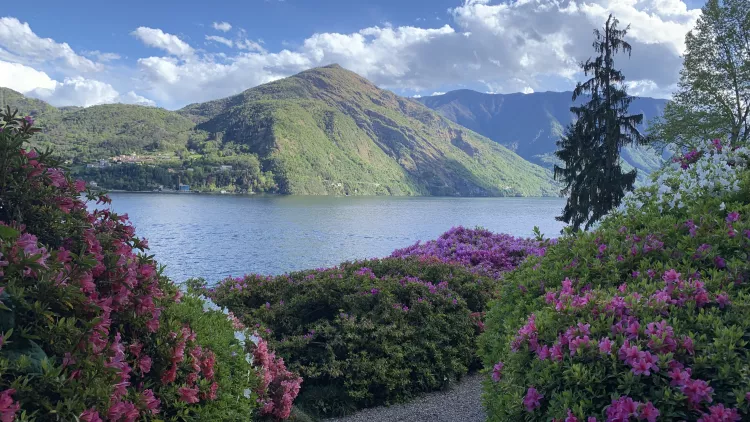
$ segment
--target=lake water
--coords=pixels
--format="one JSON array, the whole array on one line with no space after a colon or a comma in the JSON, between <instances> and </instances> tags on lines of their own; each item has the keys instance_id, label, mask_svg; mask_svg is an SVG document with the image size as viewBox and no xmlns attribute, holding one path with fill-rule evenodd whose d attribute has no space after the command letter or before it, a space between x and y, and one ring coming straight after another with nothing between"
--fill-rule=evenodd
<instances>
[{"instance_id":1,"label":"lake water","mask_svg":"<svg viewBox=\"0 0 750 422\"><path fill-rule=\"evenodd\" d=\"M556 198L464 198L348 197L250 196L169 194L111 193L113 211L121 214L127 213L137 230L137 236L148 238L151 251L159 262L166 266L166 274L179 283L191 277L201 277L212 283L229 276L240 276L247 273L280 274L290 271L331 266L349 260L388 256L394 249L435 238L454 226L481 227L524 237L531 236L533 227L538 226L547 237L556 237L564 225L554 219L562 210L564 200Z\"/></svg>"}]
</instances>

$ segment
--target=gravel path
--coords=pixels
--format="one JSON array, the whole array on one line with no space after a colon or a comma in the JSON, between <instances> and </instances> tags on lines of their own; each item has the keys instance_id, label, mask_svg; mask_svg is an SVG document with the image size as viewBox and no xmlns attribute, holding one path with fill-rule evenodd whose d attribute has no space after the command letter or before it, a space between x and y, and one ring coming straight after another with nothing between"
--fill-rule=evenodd
<instances>
[{"instance_id":1,"label":"gravel path","mask_svg":"<svg viewBox=\"0 0 750 422\"><path fill-rule=\"evenodd\" d=\"M429 393L409 403L387 407L379 407L367 409L346 417L335 419L328 419L324 422L484 422L486 418L481 400L482 387L481 386L482 376L478 374L473 374L468 376L448 390L444 391Z\"/></svg>"}]
</instances>

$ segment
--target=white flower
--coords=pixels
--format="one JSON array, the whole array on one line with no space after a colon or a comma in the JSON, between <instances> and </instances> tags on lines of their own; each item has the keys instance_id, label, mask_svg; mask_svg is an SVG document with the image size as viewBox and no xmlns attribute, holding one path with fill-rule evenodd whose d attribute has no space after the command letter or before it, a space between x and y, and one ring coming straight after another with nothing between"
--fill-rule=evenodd
<instances>
[{"instance_id":1,"label":"white flower","mask_svg":"<svg viewBox=\"0 0 750 422\"><path fill-rule=\"evenodd\" d=\"M243 393L245 398L250 399L252 394L252 390L250 389L245 389Z\"/></svg>"},{"instance_id":2,"label":"white flower","mask_svg":"<svg viewBox=\"0 0 750 422\"><path fill-rule=\"evenodd\" d=\"M720 205L720 210L722 210L722 211L726 209L726 206L724 202L723 201Z\"/></svg>"}]
</instances>

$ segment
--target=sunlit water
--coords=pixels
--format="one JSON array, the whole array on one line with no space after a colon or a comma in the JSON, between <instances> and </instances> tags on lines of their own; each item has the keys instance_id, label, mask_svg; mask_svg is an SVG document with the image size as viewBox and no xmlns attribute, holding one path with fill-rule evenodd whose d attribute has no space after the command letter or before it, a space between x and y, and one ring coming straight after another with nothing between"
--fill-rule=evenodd
<instances>
[{"instance_id":1,"label":"sunlit water","mask_svg":"<svg viewBox=\"0 0 750 422\"><path fill-rule=\"evenodd\" d=\"M212 283L229 276L239 276L247 273L278 274L290 271L331 266L347 260L387 256L395 249L435 238L452 227L459 225L470 227L481 226L495 232L504 232L519 236L531 236L535 224L547 236L555 237L564 226L553 218L559 214L564 204L563 199L549 198L453 198L248 196L172 194L111 193L112 207L118 214L127 213L137 229L137 236L147 238L152 252L160 263L166 265L166 274L179 283L192 277L201 277Z\"/></svg>"}]
</instances>

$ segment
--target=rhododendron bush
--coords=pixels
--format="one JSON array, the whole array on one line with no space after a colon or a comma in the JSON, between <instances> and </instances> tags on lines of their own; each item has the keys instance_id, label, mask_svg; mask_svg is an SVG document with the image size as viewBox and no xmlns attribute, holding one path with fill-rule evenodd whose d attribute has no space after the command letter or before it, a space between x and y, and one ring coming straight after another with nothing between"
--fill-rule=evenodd
<instances>
[{"instance_id":1,"label":"rhododendron bush","mask_svg":"<svg viewBox=\"0 0 750 422\"><path fill-rule=\"evenodd\" d=\"M275 277L253 275L227 279L214 288L203 290L220 305L227 306L243 323L252 324L293 370L298 371L304 380L297 404L304 410L319 415L340 415L362 407L405 400L420 392L442 388L465 374L476 361L476 337L482 326L481 315L498 282L494 278L478 275L460 266L443 262L438 257L393 258L346 263L334 268L298 272Z\"/></svg>"},{"instance_id":2,"label":"rhododendron bush","mask_svg":"<svg viewBox=\"0 0 750 422\"><path fill-rule=\"evenodd\" d=\"M485 229L467 229L463 227L455 227L442 235L437 239L423 243L419 242L412 246L394 251L391 257L405 257L414 256L437 259L443 262L458 264L480 274L497 278L501 277L503 273L514 269L530 255L540 256L544 254L544 248L538 241L514 237L506 234L495 234Z\"/></svg>"},{"instance_id":3,"label":"rhododendron bush","mask_svg":"<svg viewBox=\"0 0 750 422\"><path fill-rule=\"evenodd\" d=\"M733 421L750 419L750 209L750 192L743 149L731 149L716 141L704 150L676 159L679 165L654 178L656 185L640 189L622 209L605 219L597 230L589 233L568 233L546 249L545 257L533 258L506 276L499 297L488 312L485 331L480 340L484 363L490 374L486 382L485 403L491 420L646 421L667 420Z\"/></svg>"},{"instance_id":4,"label":"rhododendron bush","mask_svg":"<svg viewBox=\"0 0 750 422\"><path fill-rule=\"evenodd\" d=\"M86 191L83 182L73 182L50 154L25 149L28 138L36 131L31 118L17 118L8 111L0 119L0 421L24 420L107 421L164 420L248 420L261 415L259 398L267 393L261 375L269 362L253 362L246 354L254 349L236 339L233 325L222 312L203 311L202 302L191 294L184 296L161 272L153 258L145 254L148 242L135 237L135 230L124 217L104 209L89 212L81 196L107 204L109 198Z\"/></svg>"}]
</instances>

